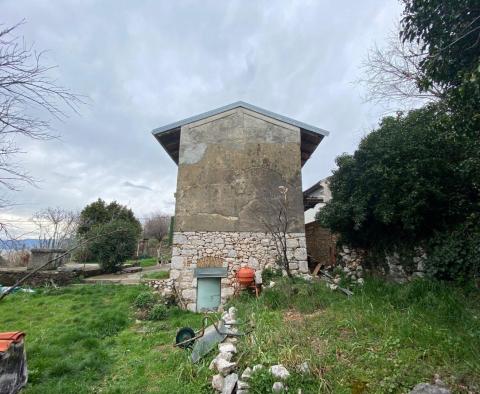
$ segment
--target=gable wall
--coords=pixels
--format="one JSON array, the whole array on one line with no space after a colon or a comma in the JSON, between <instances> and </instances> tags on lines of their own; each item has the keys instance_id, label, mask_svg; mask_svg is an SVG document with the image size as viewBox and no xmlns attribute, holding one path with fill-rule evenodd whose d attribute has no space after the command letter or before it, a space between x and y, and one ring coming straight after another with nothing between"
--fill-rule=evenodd
<instances>
[{"instance_id":1,"label":"gable wall","mask_svg":"<svg viewBox=\"0 0 480 394\"><path fill-rule=\"evenodd\" d=\"M295 233L304 232L303 201L301 178L300 129L243 108L238 108L182 127L180 141L180 152L176 199L176 232L203 231L239 231L260 232L265 231L265 225L261 222L269 219L273 213L269 201L279 196L278 186L289 186L289 204L291 223L289 231Z\"/></svg>"}]
</instances>

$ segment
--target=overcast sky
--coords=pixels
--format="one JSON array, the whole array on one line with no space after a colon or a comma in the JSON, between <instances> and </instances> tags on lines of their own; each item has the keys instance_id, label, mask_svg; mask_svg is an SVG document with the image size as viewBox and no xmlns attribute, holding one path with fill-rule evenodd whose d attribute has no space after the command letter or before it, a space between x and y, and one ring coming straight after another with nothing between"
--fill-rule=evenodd
<instances>
[{"instance_id":1,"label":"overcast sky","mask_svg":"<svg viewBox=\"0 0 480 394\"><path fill-rule=\"evenodd\" d=\"M60 66L53 74L61 84L89 97L89 103L63 122L54 123L56 133L61 135L61 141L40 142L32 141L22 142L22 147L27 153L21 157L22 165L39 181L36 188L29 187L8 196L17 204L1 215L19 226L18 231L29 230L26 222L35 211L51 206L79 209L99 197L129 205L140 218L156 211L173 212L177 167L150 133L153 128L236 101L241 100L331 131L303 169L303 189L331 174L336 156L344 152L353 152L360 139L377 124L383 110L362 102L362 87L353 82L360 77L360 66L368 51L375 43L381 46L399 19L401 7L397 0L238 1L222 0L212 1L0 0L0 22L5 26L27 19L18 32L38 50L48 50L46 62Z\"/></svg>"}]
</instances>

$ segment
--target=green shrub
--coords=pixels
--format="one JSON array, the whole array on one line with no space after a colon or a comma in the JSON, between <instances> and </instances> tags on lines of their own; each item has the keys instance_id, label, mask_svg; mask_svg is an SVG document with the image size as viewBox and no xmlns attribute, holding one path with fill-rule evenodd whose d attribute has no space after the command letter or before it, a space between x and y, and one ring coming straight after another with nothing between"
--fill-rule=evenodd
<instances>
[{"instance_id":1,"label":"green shrub","mask_svg":"<svg viewBox=\"0 0 480 394\"><path fill-rule=\"evenodd\" d=\"M168 311L167 307L163 304L157 304L153 306L149 312L148 317L148 319L154 321L158 321L166 319L168 315Z\"/></svg>"},{"instance_id":2,"label":"green shrub","mask_svg":"<svg viewBox=\"0 0 480 394\"><path fill-rule=\"evenodd\" d=\"M97 237L89 243L88 248L90 252L94 255L105 272L115 272L121 269L123 262L132 257L136 250L138 235L139 235L137 227L128 221L120 220L115 220L111 222L94 226L85 237Z\"/></svg>"},{"instance_id":3,"label":"green shrub","mask_svg":"<svg viewBox=\"0 0 480 394\"><path fill-rule=\"evenodd\" d=\"M144 291L137 296L134 302L135 307L136 307L140 309L149 309L153 307L157 301L157 297L150 291Z\"/></svg>"}]
</instances>

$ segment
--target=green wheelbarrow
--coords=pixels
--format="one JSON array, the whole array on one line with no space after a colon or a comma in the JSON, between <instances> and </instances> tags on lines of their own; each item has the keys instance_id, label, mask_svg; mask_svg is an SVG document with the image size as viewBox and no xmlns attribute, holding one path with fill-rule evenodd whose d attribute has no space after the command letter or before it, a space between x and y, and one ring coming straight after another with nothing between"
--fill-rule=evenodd
<instances>
[{"instance_id":1,"label":"green wheelbarrow","mask_svg":"<svg viewBox=\"0 0 480 394\"><path fill-rule=\"evenodd\" d=\"M202 321L202 327L200 330L196 331L189 327L183 327L177 332L175 340L176 342L174 346L186 349L192 348L191 361L194 363L198 362L199 360L229 336L232 337L238 337L246 335L253 330L253 325L250 321L248 330L244 332L239 332L234 326L246 324L244 323L226 324L223 319L216 321L209 315L205 314Z\"/></svg>"}]
</instances>

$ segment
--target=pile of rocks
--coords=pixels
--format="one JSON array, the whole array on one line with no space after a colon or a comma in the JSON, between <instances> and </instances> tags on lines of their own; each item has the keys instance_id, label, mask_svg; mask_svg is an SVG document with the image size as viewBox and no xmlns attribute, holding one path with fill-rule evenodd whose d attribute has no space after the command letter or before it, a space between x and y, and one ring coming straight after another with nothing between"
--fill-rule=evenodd
<instances>
[{"instance_id":1,"label":"pile of rocks","mask_svg":"<svg viewBox=\"0 0 480 394\"><path fill-rule=\"evenodd\" d=\"M235 392L235 388L239 394L240 383L238 375L234 372L237 368L237 363L231 360L237 352L236 346L237 338L233 337L227 337L224 342L219 344L218 347L219 352L210 364L209 368L217 371L217 374L212 377L212 386L217 392L221 392L223 394L230 394ZM236 331L235 327L233 326L236 322L236 308L232 307L222 315L222 319L225 323L225 327L231 331Z\"/></svg>"},{"instance_id":2,"label":"pile of rocks","mask_svg":"<svg viewBox=\"0 0 480 394\"><path fill-rule=\"evenodd\" d=\"M167 298L171 296L173 291L174 283L173 279L160 279L158 280L147 280L146 283L147 283L149 287L151 287L160 293L162 297Z\"/></svg>"}]
</instances>

